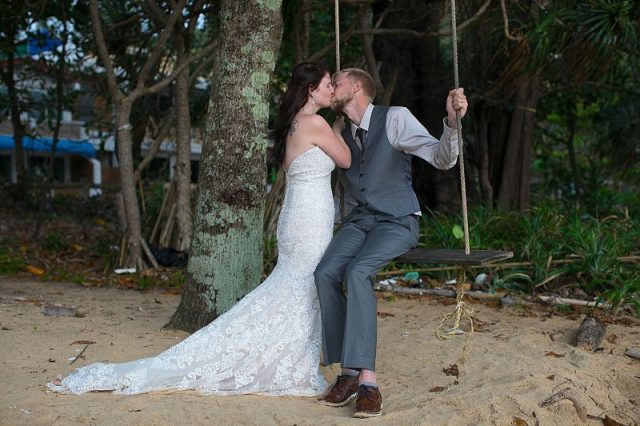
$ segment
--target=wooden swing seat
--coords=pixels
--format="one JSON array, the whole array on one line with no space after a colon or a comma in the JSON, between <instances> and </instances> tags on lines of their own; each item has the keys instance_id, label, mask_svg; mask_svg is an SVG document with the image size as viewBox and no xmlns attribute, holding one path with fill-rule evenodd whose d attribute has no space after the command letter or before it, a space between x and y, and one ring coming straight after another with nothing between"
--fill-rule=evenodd
<instances>
[{"instance_id":1,"label":"wooden swing seat","mask_svg":"<svg viewBox=\"0 0 640 426\"><path fill-rule=\"evenodd\" d=\"M395 263L430 264L446 264L463 265L482 266L514 257L513 252L509 251L487 250L472 250L467 255L463 249L433 249L415 248L394 259Z\"/></svg>"}]
</instances>

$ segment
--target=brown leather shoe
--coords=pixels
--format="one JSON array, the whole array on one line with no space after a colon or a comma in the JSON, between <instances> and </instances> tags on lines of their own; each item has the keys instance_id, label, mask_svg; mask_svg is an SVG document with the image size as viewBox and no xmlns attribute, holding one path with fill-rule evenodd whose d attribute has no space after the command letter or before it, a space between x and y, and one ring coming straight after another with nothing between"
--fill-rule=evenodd
<instances>
[{"instance_id":1,"label":"brown leather shoe","mask_svg":"<svg viewBox=\"0 0 640 426\"><path fill-rule=\"evenodd\" d=\"M382 408L382 397L377 387L375 387L364 385L360 385L357 394L355 411L353 415L354 418L366 418L378 416L381 414Z\"/></svg>"},{"instance_id":2,"label":"brown leather shoe","mask_svg":"<svg viewBox=\"0 0 640 426\"><path fill-rule=\"evenodd\" d=\"M351 376L347 375L338 375L334 383L324 395L318 399L318 403L325 405L337 407L341 407L348 404L356 395L358 392L359 375L355 375Z\"/></svg>"}]
</instances>

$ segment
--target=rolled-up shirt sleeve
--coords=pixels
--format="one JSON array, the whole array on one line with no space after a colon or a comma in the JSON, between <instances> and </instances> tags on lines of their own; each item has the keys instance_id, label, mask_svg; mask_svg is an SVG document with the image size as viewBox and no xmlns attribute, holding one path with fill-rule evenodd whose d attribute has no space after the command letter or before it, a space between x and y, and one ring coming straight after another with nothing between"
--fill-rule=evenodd
<instances>
[{"instance_id":1,"label":"rolled-up shirt sleeve","mask_svg":"<svg viewBox=\"0 0 640 426\"><path fill-rule=\"evenodd\" d=\"M386 126L387 134L390 144L396 149L420 157L439 169L450 169L456 164L458 153L458 140L457 131L449 127L446 122L446 116L443 120L444 129L440 141L432 136L427 130L406 107L391 107L388 112Z\"/></svg>"}]
</instances>

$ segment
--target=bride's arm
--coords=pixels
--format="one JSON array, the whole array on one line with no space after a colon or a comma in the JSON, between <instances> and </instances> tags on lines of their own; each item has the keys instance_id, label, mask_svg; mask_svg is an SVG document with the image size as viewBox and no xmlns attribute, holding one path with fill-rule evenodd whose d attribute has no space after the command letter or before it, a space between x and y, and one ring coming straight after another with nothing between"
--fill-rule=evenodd
<instances>
[{"instance_id":1,"label":"bride's arm","mask_svg":"<svg viewBox=\"0 0 640 426\"><path fill-rule=\"evenodd\" d=\"M351 163L351 151L340 133L344 126L344 118L337 119L332 129L322 117L318 115L316 119L314 116L314 123L317 128L316 137L314 137L313 144L319 146L325 153L331 157L338 166L345 169L350 167ZM339 120L342 124L338 123Z\"/></svg>"}]
</instances>

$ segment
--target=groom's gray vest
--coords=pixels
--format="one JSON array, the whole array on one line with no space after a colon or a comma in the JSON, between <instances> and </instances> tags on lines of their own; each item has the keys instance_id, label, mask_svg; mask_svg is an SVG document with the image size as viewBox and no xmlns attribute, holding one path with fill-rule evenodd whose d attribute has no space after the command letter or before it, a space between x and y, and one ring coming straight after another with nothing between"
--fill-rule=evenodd
<instances>
[{"instance_id":1,"label":"groom's gray vest","mask_svg":"<svg viewBox=\"0 0 640 426\"><path fill-rule=\"evenodd\" d=\"M340 169L340 175L344 186L352 195L358 203L344 221L352 221L365 216L373 215L378 219L393 219L420 211L418 200L412 188L411 167L411 155L404 153L393 148L388 139L386 131L386 118L389 107L375 106L371 116L367 138L361 151L354 140L349 125L342 133L351 151L352 156L351 167L345 170Z\"/></svg>"}]
</instances>

